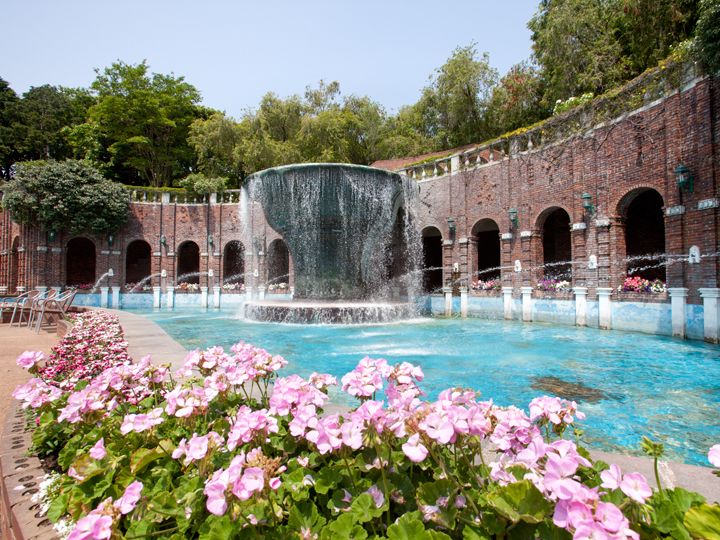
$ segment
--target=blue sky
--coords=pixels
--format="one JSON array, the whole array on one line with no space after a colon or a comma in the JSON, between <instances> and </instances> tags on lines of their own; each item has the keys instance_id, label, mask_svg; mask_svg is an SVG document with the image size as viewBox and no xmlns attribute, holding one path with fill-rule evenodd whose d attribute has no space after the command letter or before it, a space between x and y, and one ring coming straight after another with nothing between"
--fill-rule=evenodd
<instances>
[{"instance_id":1,"label":"blue sky","mask_svg":"<svg viewBox=\"0 0 720 540\"><path fill-rule=\"evenodd\" d=\"M194 1L178 0L112 1L94 0L3 0L1 10L3 22L3 43L0 55L0 74L18 94L38 85L88 86L94 79L94 68L104 68L119 59L131 64L147 59L152 72L180 74L201 91L204 103L238 118L245 109L255 107L263 94L271 90L282 96L302 93L307 85L315 85L320 79L339 81L343 94L368 95L392 112L402 105L414 103L433 70L443 64L455 47L476 42L479 51L488 51L491 63L502 74L512 65L529 57L531 44L527 22L538 6L538 0L512 0L501 2L486 0L407 1L283 0L256 2L221 0Z\"/></svg>"}]
</instances>

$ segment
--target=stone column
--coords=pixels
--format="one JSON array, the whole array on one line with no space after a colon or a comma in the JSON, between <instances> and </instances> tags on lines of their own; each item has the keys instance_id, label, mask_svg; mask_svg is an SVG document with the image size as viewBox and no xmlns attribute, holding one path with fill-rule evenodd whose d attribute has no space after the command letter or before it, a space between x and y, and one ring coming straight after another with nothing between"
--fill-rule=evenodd
<instances>
[{"instance_id":1,"label":"stone column","mask_svg":"<svg viewBox=\"0 0 720 540\"><path fill-rule=\"evenodd\" d=\"M112 286L111 289L111 307L114 309L119 309L120 305L120 286Z\"/></svg>"},{"instance_id":2,"label":"stone column","mask_svg":"<svg viewBox=\"0 0 720 540\"><path fill-rule=\"evenodd\" d=\"M680 287L667 288L671 301L672 335L676 337L685 338L686 336L686 305L688 292L688 288Z\"/></svg>"},{"instance_id":3,"label":"stone column","mask_svg":"<svg viewBox=\"0 0 720 540\"><path fill-rule=\"evenodd\" d=\"M108 295L109 287L107 286L101 286L100 289L100 307L107 308L108 306Z\"/></svg>"},{"instance_id":4,"label":"stone column","mask_svg":"<svg viewBox=\"0 0 720 540\"><path fill-rule=\"evenodd\" d=\"M587 299L588 287L574 287L573 291L575 295L576 323L577 326L587 326Z\"/></svg>"},{"instance_id":5,"label":"stone column","mask_svg":"<svg viewBox=\"0 0 720 540\"><path fill-rule=\"evenodd\" d=\"M599 327L602 329L612 329L612 310L611 297L613 289L609 287L598 287L596 291L598 298L599 320Z\"/></svg>"},{"instance_id":6,"label":"stone column","mask_svg":"<svg viewBox=\"0 0 720 540\"><path fill-rule=\"evenodd\" d=\"M47 286L38 286L34 288L38 291L39 291L40 295L43 295L47 292L48 288Z\"/></svg>"},{"instance_id":7,"label":"stone column","mask_svg":"<svg viewBox=\"0 0 720 540\"><path fill-rule=\"evenodd\" d=\"M173 309L174 307L175 295L175 286L169 284L166 288L167 299L167 303L166 305L167 309Z\"/></svg>"},{"instance_id":8,"label":"stone column","mask_svg":"<svg viewBox=\"0 0 720 540\"><path fill-rule=\"evenodd\" d=\"M526 286L521 287L522 299L522 320L525 322L532 322L532 312L533 302L532 295L533 287Z\"/></svg>"},{"instance_id":9,"label":"stone column","mask_svg":"<svg viewBox=\"0 0 720 540\"><path fill-rule=\"evenodd\" d=\"M699 292L703 300L704 336L705 341L712 343L720 343L720 288L700 288Z\"/></svg>"},{"instance_id":10,"label":"stone column","mask_svg":"<svg viewBox=\"0 0 720 540\"><path fill-rule=\"evenodd\" d=\"M504 319L509 320L513 320L513 298L512 300L513 287L509 286L503 286L502 289L503 299L503 303Z\"/></svg>"},{"instance_id":11,"label":"stone column","mask_svg":"<svg viewBox=\"0 0 720 540\"><path fill-rule=\"evenodd\" d=\"M214 285L213 288L213 307L216 308L220 308L220 295L221 287L218 285Z\"/></svg>"},{"instance_id":12,"label":"stone column","mask_svg":"<svg viewBox=\"0 0 720 540\"><path fill-rule=\"evenodd\" d=\"M468 290L467 286L460 286L460 305L461 317L466 318L468 314Z\"/></svg>"},{"instance_id":13,"label":"stone column","mask_svg":"<svg viewBox=\"0 0 720 540\"><path fill-rule=\"evenodd\" d=\"M201 308L206 309L207 309L208 305L208 287L206 286L201 286L200 289L200 302Z\"/></svg>"},{"instance_id":14,"label":"stone column","mask_svg":"<svg viewBox=\"0 0 720 540\"><path fill-rule=\"evenodd\" d=\"M260 285L259 287L258 285L258 299L261 300L265 300L266 288L264 285Z\"/></svg>"},{"instance_id":15,"label":"stone column","mask_svg":"<svg viewBox=\"0 0 720 540\"><path fill-rule=\"evenodd\" d=\"M159 286L153 286L153 308L157 309L160 308L161 291L161 287Z\"/></svg>"},{"instance_id":16,"label":"stone column","mask_svg":"<svg viewBox=\"0 0 720 540\"><path fill-rule=\"evenodd\" d=\"M452 316L452 287L446 286L443 287L443 291L445 302L445 316Z\"/></svg>"},{"instance_id":17,"label":"stone column","mask_svg":"<svg viewBox=\"0 0 720 540\"><path fill-rule=\"evenodd\" d=\"M254 289L253 285L246 282L245 287L245 300L252 300L254 296Z\"/></svg>"}]
</instances>

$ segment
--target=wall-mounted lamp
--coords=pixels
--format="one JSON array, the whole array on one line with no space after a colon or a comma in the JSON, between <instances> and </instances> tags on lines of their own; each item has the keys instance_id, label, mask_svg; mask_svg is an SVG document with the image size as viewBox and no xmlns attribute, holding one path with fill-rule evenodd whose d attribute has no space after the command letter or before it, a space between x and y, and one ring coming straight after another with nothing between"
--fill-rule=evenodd
<instances>
[{"instance_id":1,"label":"wall-mounted lamp","mask_svg":"<svg viewBox=\"0 0 720 540\"><path fill-rule=\"evenodd\" d=\"M586 192L581 195L582 202L582 206L587 213L592 217L595 213L595 207L592 203L592 195Z\"/></svg>"},{"instance_id":2,"label":"wall-mounted lamp","mask_svg":"<svg viewBox=\"0 0 720 540\"><path fill-rule=\"evenodd\" d=\"M49 242L53 242L56 238L57 234L55 230L51 230L47 232L47 237Z\"/></svg>"},{"instance_id":3,"label":"wall-mounted lamp","mask_svg":"<svg viewBox=\"0 0 720 540\"><path fill-rule=\"evenodd\" d=\"M511 224L511 228L517 228L519 223L518 216L518 212L516 208L510 208L508 211L508 216Z\"/></svg>"},{"instance_id":4,"label":"wall-mounted lamp","mask_svg":"<svg viewBox=\"0 0 720 540\"><path fill-rule=\"evenodd\" d=\"M676 179L679 190L686 190L687 192L692 193L694 189L694 180L693 176L690 172L689 168L685 164L680 163L675 170Z\"/></svg>"},{"instance_id":5,"label":"wall-mounted lamp","mask_svg":"<svg viewBox=\"0 0 720 540\"><path fill-rule=\"evenodd\" d=\"M114 243L114 236L111 234L110 233L107 237L107 242L109 246L112 246Z\"/></svg>"},{"instance_id":6,"label":"wall-mounted lamp","mask_svg":"<svg viewBox=\"0 0 720 540\"><path fill-rule=\"evenodd\" d=\"M450 217L447 218L448 228L451 235L455 233L456 229L456 224L454 218Z\"/></svg>"},{"instance_id":7,"label":"wall-mounted lamp","mask_svg":"<svg viewBox=\"0 0 720 540\"><path fill-rule=\"evenodd\" d=\"M161 246L166 248L167 250L167 240L165 236L166 235L161 235L160 240L160 244Z\"/></svg>"}]
</instances>

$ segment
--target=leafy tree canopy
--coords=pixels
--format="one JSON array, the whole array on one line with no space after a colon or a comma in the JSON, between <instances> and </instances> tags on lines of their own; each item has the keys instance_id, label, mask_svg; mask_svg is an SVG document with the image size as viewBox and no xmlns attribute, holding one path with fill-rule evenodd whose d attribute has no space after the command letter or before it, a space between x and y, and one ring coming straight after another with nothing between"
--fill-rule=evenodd
<instances>
[{"instance_id":1,"label":"leafy tree canopy","mask_svg":"<svg viewBox=\"0 0 720 540\"><path fill-rule=\"evenodd\" d=\"M98 101L88 110L88 121L71 132L68 138L75 143L78 154L104 164L107 176L127 182L145 183L155 186L170 186L173 179L187 174L194 164L195 156L188 142L189 125L196 119L207 115L207 111L198 106L201 94L181 77L150 73L146 62L134 65L117 62L102 71L96 70L97 77L90 87Z\"/></svg>"},{"instance_id":2,"label":"leafy tree canopy","mask_svg":"<svg viewBox=\"0 0 720 540\"><path fill-rule=\"evenodd\" d=\"M116 231L127 221L130 201L129 192L121 185L106 179L88 162L75 160L51 161L20 162L13 178L3 186L4 197L2 203L5 210L9 211L15 221L22 224L39 224L44 230L65 231L75 234L87 232L95 234L108 234Z\"/></svg>"}]
</instances>

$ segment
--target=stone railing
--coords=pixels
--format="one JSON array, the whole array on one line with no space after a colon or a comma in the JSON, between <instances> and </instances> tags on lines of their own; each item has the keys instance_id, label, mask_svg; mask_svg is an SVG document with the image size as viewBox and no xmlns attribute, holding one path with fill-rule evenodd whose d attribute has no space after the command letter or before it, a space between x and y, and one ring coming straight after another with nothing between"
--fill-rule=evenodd
<instances>
[{"instance_id":1,"label":"stone railing","mask_svg":"<svg viewBox=\"0 0 720 540\"><path fill-rule=\"evenodd\" d=\"M208 195L193 195L182 189L166 189L146 187L130 187L131 201L138 203L193 204L205 204L209 202L212 194Z\"/></svg>"},{"instance_id":2,"label":"stone railing","mask_svg":"<svg viewBox=\"0 0 720 540\"><path fill-rule=\"evenodd\" d=\"M467 171L515 155L532 151L540 147L564 141L574 136L582 135L600 127L621 120L630 112L641 109L693 84L701 79L699 68L693 63L668 62L639 76L621 87L596 98L592 101L528 127L522 128L453 155L410 165L395 171L417 180L435 178Z\"/></svg>"}]
</instances>

